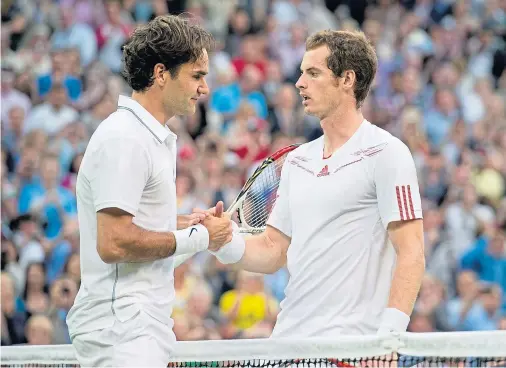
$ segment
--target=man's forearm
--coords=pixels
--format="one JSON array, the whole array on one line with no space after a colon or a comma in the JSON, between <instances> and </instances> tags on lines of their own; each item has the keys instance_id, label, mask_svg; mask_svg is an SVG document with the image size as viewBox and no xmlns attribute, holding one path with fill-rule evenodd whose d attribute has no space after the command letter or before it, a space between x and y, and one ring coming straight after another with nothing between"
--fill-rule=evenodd
<instances>
[{"instance_id":1,"label":"man's forearm","mask_svg":"<svg viewBox=\"0 0 506 368\"><path fill-rule=\"evenodd\" d=\"M173 255L176 249L176 242L174 234L171 232L158 232L146 230L132 224L131 229L122 239L121 249L124 251L124 262L147 262L165 258Z\"/></svg>"},{"instance_id":2,"label":"man's forearm","mask_svg":"<svg viewBox=\"0 0 506 368\"><path fill-rule=\"evenodd\" d=\"M410 316L413 310L414 306L420 287L424 275L425 267L425 260L422 253L416 252L411 252L408 250L403 250L397 255L397 259L389 297L388 307L397 309Z\"/></svg>"},{"instance_id":3,"label":"man's forearm","mask_svg":"<svg viewBox=\"0 0 506 368\"><path fill-rule=\"evenodd\" d=\"M156 260L166 258L174 254L176 247L176 242L174 234L170 232L156 232L143 229L132 223L117 229L113 227L102 229L98 228L98 232L103 232L99 236L100 241L98 245L98 249L102 259L108 263L131 262L147 262Z\"/></svg>"}]
</instances>

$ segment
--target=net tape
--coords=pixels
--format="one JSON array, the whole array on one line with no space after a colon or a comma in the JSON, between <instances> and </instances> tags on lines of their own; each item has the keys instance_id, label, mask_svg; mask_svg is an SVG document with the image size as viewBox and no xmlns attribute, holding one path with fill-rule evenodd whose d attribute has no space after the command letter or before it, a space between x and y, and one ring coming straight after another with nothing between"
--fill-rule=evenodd
<instances>
[{"instance_id":1,"label":"net tape","mask_svg":"<svg viewBox=\"0 0 506 368\"><path fill-rule=\"evenodd\" d=\"M246 366L265 367L298 366L301 361L314 363L299 366L345 366L334 362L338 360L352 362L385 362L383 366L390 366L387 361L394 360L404 361L403 366L413 366L423 361L440 362L447 366L456 366L457 362L468 362L463 366L506 366L506 331L489 331L483 332L413 333L406 333L397 337L361 336L346 336L335 340L323 339L259 339L237 340L191 341L177 342L174 356L170 359L169 366ZM1 348L1 366L5 367L35 365L35 366L78 365L71 345L51 345L49 346L10 346ZM196 362L215 362L212 364L196 364ZM218 362L235 362L235 364L219 364Z\"/></svg>"}]
</instances>

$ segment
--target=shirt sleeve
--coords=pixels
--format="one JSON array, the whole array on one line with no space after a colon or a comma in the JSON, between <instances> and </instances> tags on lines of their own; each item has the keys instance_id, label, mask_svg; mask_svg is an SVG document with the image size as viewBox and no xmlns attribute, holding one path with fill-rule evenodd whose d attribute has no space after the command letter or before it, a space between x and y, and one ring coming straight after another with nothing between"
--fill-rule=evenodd
<instances>
[{"instance_id":1,"label":"shirt sleeve","mask_svg":"<svg viewBox=\"0 0 506 368\"><path fill-rule=\"evenodd\" d=\"M390 142L383 151L379 154L374 171L374 177L379 210L383 225L387 228L390 222L418 219L422 218L421 198L420 197L416 168L413 158L409 149L402 141L395 139Z\"/></svg>"},{"instance_id":2,"label":"shirt sleeve","mask_svg":"<svg viewBox=\"0 0 506 368\"><path fill-rule=\"evenodd\" d=\"M276 194L277 198L268 220L267 224L277 229L285 234L286 236L291 237L292 232L290 211L289 206L289 192L288 188L289 180L289 166L288 162L291 157L287 157L283 166L282 169L278 190Z\"/></svg>"},{"instance_id":3,"label":"shirt sleeve","mask_svg":"<svg viewBox=\"0 0 506 368\"><path fill-rule=\"evenodd\" d=\"M137 212L142 195L149 178L150 166L150 161L148 152L135 138L119 137L114 139L104 142L102 147L94 154L92 171L90 179L91 190L93 195L95 210L98 211L105 208L119 208L135 216Z\"/></svg>"}]
</instances>

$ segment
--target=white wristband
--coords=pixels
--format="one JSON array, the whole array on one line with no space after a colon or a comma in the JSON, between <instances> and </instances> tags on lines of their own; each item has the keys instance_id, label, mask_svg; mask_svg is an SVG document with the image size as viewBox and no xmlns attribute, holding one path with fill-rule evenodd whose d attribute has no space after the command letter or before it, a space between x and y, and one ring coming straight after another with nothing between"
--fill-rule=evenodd
<instances>
[{"instance_id":1,"label":"white wristband","mask_svg":"<svg viewBox=\"0 0 506 368\"><path fill-rule=\"evenodd\" d=\"M378 333L391 332L393 331L401 333L406 332L408 326L410 321L410 317L403 312L395 308L386 308L383 313L382 318L378 332Z\"/></svg>"},{"instance_id":2,"label":"white wristband","mask_svg":"<svg viewBox=\"0 0 506 368\"><path fill-rule=\"evenodd\" d=\"M209 252L214 255L220 262L224 264L231 264L239 262L243 256L245 251L245 241L243 237L239 234L234 232L233 237L231 242L223 246L222 248L215 252Z\"/></svg>"},{"instance_id":3,"label":"white wristband","mask_svg":"<svg viewBox=\"0 0 506 368\"><path fill-rule=\"evenodd\" d=\"M174 256L177 256L183 254L197 253L207 249L209 245L209 234L207 228L201 224L196 225L192 226L185 229L179 230L173 232L176 240L176 248Z\"/></svg>"}]
</instances>

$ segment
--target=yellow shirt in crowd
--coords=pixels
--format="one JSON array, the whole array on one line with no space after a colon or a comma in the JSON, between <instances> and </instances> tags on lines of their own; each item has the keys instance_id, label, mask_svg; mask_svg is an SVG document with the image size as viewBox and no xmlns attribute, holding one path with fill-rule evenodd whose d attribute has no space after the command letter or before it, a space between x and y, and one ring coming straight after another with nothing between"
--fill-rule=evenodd
<instances>
[{"instance_id":1,"label":"yellow shirt in crowd","mask_svg":"<svg viewBox=\"0 0 506 368\"><path fill-rule=\"evenodd\" d=\"M263 293L259 293L255 294L242 294L238 312L235 319L232 321L234 326L240 329L247 329L264 320L268 316L269 306L271 311L275 313L278 307L277 301ZM220 312L225 315L232 310L236 302L238 295L236 290L231 290L224 293L220 299Z\"/></svg>"}]
</instances>

